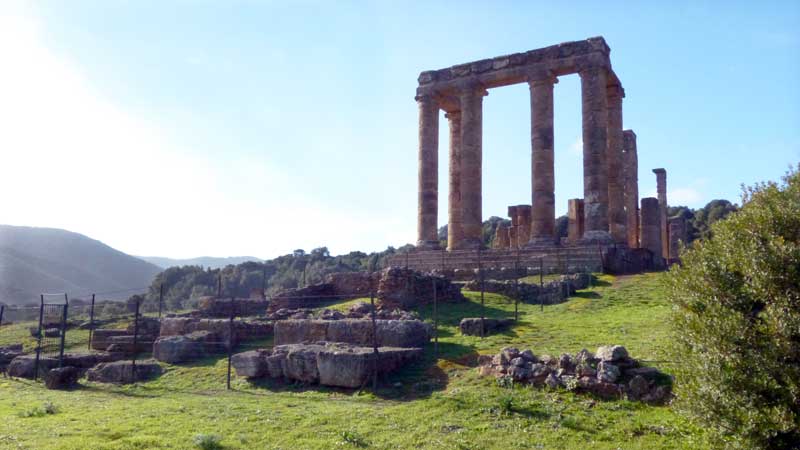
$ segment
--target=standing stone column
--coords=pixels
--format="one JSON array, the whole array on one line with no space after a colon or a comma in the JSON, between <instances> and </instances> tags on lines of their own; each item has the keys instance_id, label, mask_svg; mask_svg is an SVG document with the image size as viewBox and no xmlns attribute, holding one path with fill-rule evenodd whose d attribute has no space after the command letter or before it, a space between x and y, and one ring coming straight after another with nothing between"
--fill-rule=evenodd
<instances>
[{"instance_id":1,"label":"standing stone column","mask_svg":"<svg viewBox=\"0 0 800 450\"><path fill-rule=\"evenodd\" d=\"M449 154L449 186L448 209L448 241L447 250L458 249L463 238L462 221L461 190L461 111L451 111L445 115L449 123L449 137L450 141Z\"/></svg>"},{"instance_id":2,"label":"standing stone column","mask_svg":"<svg viewBox=\"0 0 800 450\"><path fill-rule=\"evenodd\" d=\"M438 212L438 128L439 110L436 100L427 95L416 97L419 109L419 150L418 189L418 206L417 247L427 249L438 248L437 216Z\"/></svg>"},{"instance_id":3,"label":"standing stone column","mask_svg":"<svg viewBox=\"0 0 800 450\"><path fill-rule=\"evenodd\" d=\"M623 133L623 161L625 185L625 193L624 197L627 220L627 240L629 248L639 248L639 243L638 182L638 161L636 141L636 134L631 130L625 130Z\"/></svg>"},{"instance_id":4,"label":"standing stone column","mask_svg":"<svg viewBox=\"0 0 800 450\"><path fill-rule=\"evenodd\" d=\"M482 87L476 86L463 90L459 96L461 109L461 198L463 239L459 248L474 249L483 246L482 233L482 101L486 91Z\"/></svg>"},{"instance_id":5,"label":"standing stone column","mask_svg":"<svg viewBox=\"0 0 800 450\"><path fill-rule=\"evenodd\" d=\"M568 242L574 244L578 242L582 239L584 231L584 203L582 199L570 199L568 202Z\"/></svg>"},{"instance_id":6,"label":"standing stone column","mask_svg":"<svg viewBox=\"0 0 800 450\"><path fill-rule=\"evenodd\" d=\"M517 234L518 246L522 248L529 242L531 233L531 205L517 205L516 211L518 216L518 220L519 226Z\"/></svg>"},{"instance_id":7,"label":"standing stone column","mask_svg":"<svg viewBox=\"0 0 800 450\"><path fill-rule=\"evenodd\" d=\"M669 219L669 258L671 263L679 260L680 249L681 245L686 245L687 241L687 231L686 220L681 216Z\"/></svg>"},{"instance_id":8,"label":"standing stone column","mask_svg":"<svg viewBox=\"0 0 800 450\"><path fill-rule=\"evenodd\" d=\"M648 197L641 200L641 246L646 249L652 252L657 262L657 265L660 265L660 259L663 258L661 236L661 221L659 201L655 198Z\"/></svg>"},{"instance_id":9,"label":"standing stone column","mask_svg":"<svg viewBox=\"0 0 800 450\"><path fill-rule=\"evenodd\" d=\"M549 76L545 78L529 81L531 110L532 173L532 216L530 238L530 245L535 246L556 244L555 230L554 160L553 103L553 92L554 84L558 82L556 77Z\"/></svg>"},{"instance_id":10,"label":"standing stone column","mask_svg":"<svg viewBox=\"0 0 800 450\"><path fill-rule=\"evenodd\" d=\"M669 233L667 219L667 187L666 170L662 168L652 169L656 176L658 202L659 200L660 213L662 252L663 258L668 259L671 257L669 253Z\"/></svg>"},{"instance_id":11,"label":"standing stone column","mask_svg":"<svg viewBox=\"0 0 800 450\"><path fill-rule=\"evenodd\" d=\"M514 249L518 248L518 243L519 217L517 211L517 206L508 206L507 213L511 220L511 226L509 229L509 242L510 248Z\"/></svg>"},{"instance_id":12,"label":"standing stone column","mask_svg":"<svg viewBox=\"0 0 800 450\"><path fill-rule=\"evenodd\" d=\"M623 149L623 125L622 102L624 95L624 90L618 83L607 87L608 118L607 127L607 147L606 152L608 184L608 207L610 232L614 242L621 244L627 244L627 228L624 199L624 185L622 159Z\"/></svg>"},{"instance_id":13,"label":"standing stone column","mask_svg":"<svg viewBox=\"0 0 800 450\"><path fill-rule=\"evenodd\" d=\"M509 233L510 227L505 225L500 225L497 227L496 242L496 248L503 249L509 249Z\"/></svg>"},{"instance_id":14,"label":"standing stone column","mask_svg":"<svg viewBox=\"0 0 800 450\"><path fill-rule=\"evenodd\" d=\"M585 231L582 239L587 242L594 242L611 243L612 239L609 233L608 210L608 186L606 157L607 137L607 127L608 121L606 88L607 74L606 69L598 67L593 67L580 71L582 100L583 154L584 200Z\"/></svg>"}]
</instances>

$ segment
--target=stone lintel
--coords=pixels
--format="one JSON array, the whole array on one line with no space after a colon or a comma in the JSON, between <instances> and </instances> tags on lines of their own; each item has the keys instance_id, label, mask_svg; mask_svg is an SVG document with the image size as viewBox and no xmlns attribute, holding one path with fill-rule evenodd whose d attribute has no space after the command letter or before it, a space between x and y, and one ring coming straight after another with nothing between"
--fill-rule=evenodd
<instances>
[{"instance_id":1,"label":"stone lintel","mask_svg":"<svg viewBox=\"0 0 800 450\"><path fill-rule=\"evenodd\" d=\"M611 68L609 56L610 50L602 37L583 40L564 43L540 49L462 64L443 69L423 72L419 75L417 94L434 93L440 95L455 95L468 84L478 82L488 89L520 83L528 81L532 74L550 73L554 76L573 74L589 67L602 67L609 71L609 83L620 84L619 79Z\"/></svg>"}]
</instances>

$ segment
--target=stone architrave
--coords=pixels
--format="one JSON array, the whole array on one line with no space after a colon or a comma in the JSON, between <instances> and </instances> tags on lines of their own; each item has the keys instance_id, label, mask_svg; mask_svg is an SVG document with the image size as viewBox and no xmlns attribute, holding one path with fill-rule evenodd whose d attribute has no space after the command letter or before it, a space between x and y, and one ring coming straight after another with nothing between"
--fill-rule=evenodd
<instances>
[{"instance_id":1,"label":"stone architrave","mask_svg":"<svg viewBox=\"0 0 800 450\"><path fill-rule=\"evenodd\" d=\"M656 174L657 192L660 210L660 228L662 248L662 256L666 259L670 259L671 255L669 253L669 232L667 218L667 174L665 169L661 168L657 168L652 171Z\"/></svg>"},{"instance_id":2,"label":"stone architrave","mask_svg":"<svg viewBox=\"0 0 800 450\"><path fill-rule=\"evenodd\" d=\"M518 247L522 248L529 242L531 230L531 205L518 205L516 210L518 218L519 228L517 234Z\"/></svg>"},{"instance_id":3,"label":"stone architrave","mask_svg":"<svg viewBox=\"0 0 800 450\"><path fill-rule=\"evenodd\" d=\"M659 202L657 198L648 197L641 200L641 247L646 249L652 252L655 258L663 258L661 238L661 215Z\"/></svg>"},{"instance_id":4,"label":"stone architrave","mask_svg":"<svg viewBox=\"0 0 800 450\"><path fill-rule=\"evenodd\" d=\"M419 161L418 184L418 225L417 248L438 248L438 243L437 217L438 213L438 136L439 108L435 99L428 95L417 96L419 111Z\"/></svg>"},{"instance_id":5,"label":"stone architrave","mask_svg":"<svg viewBox=\"0 0 800 450\"><path fill-rule=\"evenodd\" d=\"M461 192L461 111L452 111L445 114L448 120L450 144L449 153L449 185L448 208L448 241L447 250L458 249L463 238L462 221Z\"/></svg>"},{"instance_id":6,"label":"stone architrave","mask_svg":"<svg viewBox=\"0 0 800 450\"><path fill-rule=\"evenodd\" d=\"M638 172L638 161L636 139L636 134L631 130L625 130L623 133L623 162L625 185L624 198L627 220L627 241L630 248L639 248L639 227Z\"/></svg>"},{"instance_id":7,"label":"stone architrave","mask_svg":"<svg viewBox=\"0 0 800 450\"><path fill-rule=\"evenodd\" d=\"M568 202L568 243L573 244L577 243L582 239L584 230L584 224L583 199L570 199Z\"/></svg>"},{"instance_id":8,"label":"stone architrave","mask_svg":"<svg viewBox=\"0 0 800 450\"><path fill-rule=\"evenodd\" d=\"M606 89L607 83L607 71L597 66L580 71L582 99L583 157L584 192L584 233L583 240L589 242L612 243L609 231L608 212L608 184L606 155L608 114Z\"/></svg>"},{"instance_id":9,"label":"stone architrave","mask_svg":"<svg viewBox=\"0 0 800 450\"><path fill-rule=\"evenodd\" d=\"M467 87L460 92L459 99L461 107L461 200L463 237L460 248L476 249L483 245L482 234L482 103L487 91L481 86L476 85Z\"/></svg>"},{"instance_id":10,"label":"stone architrave","mask_svg":"<svg viewBox=\"0 0 800 450\"><path fill-rule=\"evenodd\" d=\"M627 244L627 228L624 199L623 156L623 123L622 104L624 96L624 91L618 83L607 86L608 119L607 126L607 147L606 151L608 186L608 198L609 230L614 241L619 244Z\"/></svg>"},{"instance_id":11,"label":"stone architrave","mask_svg":"<svg viewBox=\"0 0 800 450\"><path fill-rule=\"evenodd\" d=\"M534 246L547 245L552 245L556 242L555 234L554 155L553 110L553 91L557 78L549 74L546 76L529 81L531 112L532 172L532 201L530 238L529 243Z\"/></svg>"}]
</instances>

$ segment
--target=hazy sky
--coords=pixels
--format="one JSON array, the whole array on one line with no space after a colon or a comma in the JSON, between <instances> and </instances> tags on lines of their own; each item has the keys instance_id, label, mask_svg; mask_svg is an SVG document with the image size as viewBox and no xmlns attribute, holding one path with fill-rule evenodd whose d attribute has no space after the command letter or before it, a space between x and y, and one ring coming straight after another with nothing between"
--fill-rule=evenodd
<instances>
[{"instance_id":1,"label":"hazy sky","mask_svg":"<svg viewBox=\"0 0 800 450\"><path fill-rule=\"evenodd\" d=\"M800 2L642 2L584 2L459 2L119 1L58 1L0 3L0 156L2 161L0 223L64 228L91 236L127 253L176 257L242 255L268 257L327 244L333 253L378 250L414 241L416 224L417 112L414 96L419 71L601 35L611 47L611 61L625 88L624 125L638 134L640 191L642 196L655 195L654 166L667 168L670 203L698 207L717 197L738 201L740 184L778 178L800 155ZM503 216L508 204L530 203L530 119L528 87L523 85L491 90L484 102L484 216ZM556 213L565 213L567 199L582 196L579 78L563 76L555 89ZM446 222L447 126L440 120L440 225Z\"/></svg>"}]
</instances>

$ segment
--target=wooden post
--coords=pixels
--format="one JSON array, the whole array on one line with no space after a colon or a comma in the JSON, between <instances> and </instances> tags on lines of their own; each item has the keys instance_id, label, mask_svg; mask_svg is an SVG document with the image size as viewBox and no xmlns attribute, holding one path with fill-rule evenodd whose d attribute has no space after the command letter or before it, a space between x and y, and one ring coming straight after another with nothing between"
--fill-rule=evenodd
<instances>
[{"instance_id":1,"label":"wooden post","mask_svg":"<svg viewBox=\"0 0 800 450\"><path fill-rule=\"evenodd\" d=\"M436 279L434 278L432 282L433 286L433 308L434 330L434 346L435 358L438 359L438 311L437 292L437 288Z\"/></svg>"},{"instance_id":2,"label":"wooden post","mask_svg":"<svg viewBox=\"0 0 800 450\"><path fill-rule=\"evenodd\" d=\"M66 324L67 320L68 308L68 297L65 292L65 303L63 307L60 328L60 334L59 357L59 368L63 367L63 359L65 344Z\"/></svg>"},{"instance_id":3,"label":"wooden post","mask_svg":"<svg viewBox=\"0 0 800 450\"><path fill-rule=\"evenodd\" d=\"M376 392L377 388L378 357L379 357L377 338L376 312L375 310L374 291L371 291L370 296L371 312L372 330L373 352L373 362L372 373L373 377L372 382L373 388L373 392Z\"/></svg>"},{"instance_id":4,"label":"wooden post","mask_svg":"<svg viewBox=\"0 0 800 450\"><path fill-rule=\"evenodd\" d=\"M93 341L94 322L95 306L95 302L96 294L92 294L92 297L90 311L89 337L88 349L91 350L92 341Z\"/></svg>"},{"instance_id":5,"label":"wooden post","mask_svg":"<svg viewBox=\"0 0 800 450\"><path fill-rule=\"evenodd\" d=\"M544 300L543 291L543 257L540 257L539 260L540 286L540 290L539 294L540 302L540 309L542 313L543 311L543 304Z\"/></svg>"},{"instance_id":6,"label":"wooden post","mask_svg":"<svg viewBox=\"0 0 800 450\"><path fill-rule=\"evenodd\" d=\"M484 338L485 322L485 302L484 298L485 286L481 255L482 255L481 248L482 247L478 247L478 266L479 276L481 291L481 314L480 321L481 325L480 336L482 340Z\"/></svg>"}]
</instances>

